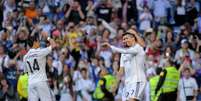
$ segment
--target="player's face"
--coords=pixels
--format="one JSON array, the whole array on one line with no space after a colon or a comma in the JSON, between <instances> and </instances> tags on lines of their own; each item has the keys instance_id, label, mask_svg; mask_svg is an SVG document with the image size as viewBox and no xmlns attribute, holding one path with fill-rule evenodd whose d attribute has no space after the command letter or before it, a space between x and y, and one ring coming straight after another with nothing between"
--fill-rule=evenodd
<instances>
[{"instance_id":1,"label":"player's face","mask_svg":"<svg viewBox=\"0 0 201 101\"><path fill-rule=\"evenodd\" d=\"M123 37L123 45L126 47L128 47L126 43L126 39L127 38Z\"/></svg>"},{"instance_id":2,"label":"player's face","mask_svg":"<svg viewBox=\"0 0 201 101\"><path fill-rule=\"evenodd\" d=\"M123 42L126 47L131 47L135 42L135 40L133 36L128 34L126 35L124 35L123 38Z\"/></svg>"}]
</instances>

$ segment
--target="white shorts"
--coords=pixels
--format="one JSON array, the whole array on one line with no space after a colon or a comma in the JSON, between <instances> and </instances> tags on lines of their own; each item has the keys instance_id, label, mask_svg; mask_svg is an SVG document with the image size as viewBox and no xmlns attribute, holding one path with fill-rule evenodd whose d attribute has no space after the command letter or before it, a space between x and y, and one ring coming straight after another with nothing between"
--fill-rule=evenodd
<instances>
[{"instance_id":1,"label":"white shorts","mask_svg":"<svg viewBox=\"0 0 201 101\"><path fill-rule=\"evenodd\" d=\"M146 85L146 82L134 82L136 83L131 83L125 84L125 86L123 90L122 99L122 101L124 101L128 100L132 98L139 100L141 100L143 96Z\"/></svg>"},{"instance_id":2,"label":"white shorts","mask_svg":"<svg viewBox=\"0 0 201 101\"><path fill-rule=\"evenodd\" d=\"M53 94L52 94L48 84L45 80L44 82L40 82L32 84L31 83L28 87L28 101L38 101L40 98L40 101L55 101L53 100L54 98Z\"/></svg>"}]
</instances>

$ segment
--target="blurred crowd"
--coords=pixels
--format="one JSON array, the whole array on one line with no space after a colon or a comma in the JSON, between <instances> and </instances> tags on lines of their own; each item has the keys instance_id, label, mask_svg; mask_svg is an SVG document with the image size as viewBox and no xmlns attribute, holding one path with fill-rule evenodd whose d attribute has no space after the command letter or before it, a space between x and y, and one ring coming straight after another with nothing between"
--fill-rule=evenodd
<instances>
[{"instance_id":1,"label":"blurred crowd","mask_svg":"<svg viewBox=\"0 0 201 101\"><path fill-rule=\"evenodd\" d=\"M107 47L101 47L101 43L108 42L116 46L123 47L122 38L123 33L130 28L137 30L139 34L144 40L146 44L144 48L146 52L146 59L145 70L147 77L147 81L151 77L157 74L156 71L159 68L164 68L166 64L166 59L168 58L173 60L176 68L181 72L181 77L188 75L192 77L196 81L193 85L190 90L187 90L186 94L192 94L188 93L195 90L198 91L197 97L198 101L201 101L201 46L201 0L1 0L0 3L0 59L0 101L19 101L22 96L27 97L26 91L21 94L20 93L19 85L26 85L28 81L21 82L17 82L22 75L24 70L23 57L27 51L27 44L30 35L38 35L40 38L40 46L45 47L49 44L46 41L47 35L56 41L57 46L47 58L47 65L46 65L48 80L52 93L57 101L74 101L75 99L78 101L93 101L93 92L95 91L98 80L100 79L102 74L110 74L116 76L119 66L120 54L114 53ZM123 76L122 81L118 82L118 86L115 92L115 101L121 101L121 96L123 85ZM145 100L149 101L148 96L144 96ZM177 89L181 88L179 84Z\"/></svg>"}]
</instances>

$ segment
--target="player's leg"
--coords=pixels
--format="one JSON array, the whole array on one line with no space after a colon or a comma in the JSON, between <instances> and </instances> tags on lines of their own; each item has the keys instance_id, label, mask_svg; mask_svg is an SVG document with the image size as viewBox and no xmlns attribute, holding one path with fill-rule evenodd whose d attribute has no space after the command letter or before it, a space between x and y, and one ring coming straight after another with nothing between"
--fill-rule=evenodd
<instances>
[{"instance_id":1,"label":"player's leg","mask_svg":"<svg viewBox=\"0 0 201 101\"><path fill-rule=\"evenodd\" d=\"M54 97L50 90L49 86L47 82L41 82L37 84L37 89L40 99L40 101L54 101Z\"/></svg>"},{"instance_id":2,"label":"player's leg","mask_svg":"<svg viewBox=\"0 0 201 101\"><path fill-rule=\"evenodd\" d=\"M125 85L122 91L122 101L128 101L128 98L129 94L127 90L128 87L129 89L128 85Z\"/></svg>"},{"instance_id":3,"label":"player's leg","mask_svg":"<svg viewBox=\"0 0 201 101\"><path fill-rule=\"evenodd\" d=\"M133 83L131 87L130 86L129 95L129 101L138 101L143 98L141 97L143 96L146 84L147 83L140 82L136 82L138 83Z\"/></svg>"},{"instance_id":4,"label":"player's leg","mask_svg":"<svg viewBox=\"0 0 201 101\"><path fill-rule=\"evenodd\" d=\"M37 91L35 85L29 85L28 90L28 101L38 101L39 99Z\"/></svg>"}]
</instances>

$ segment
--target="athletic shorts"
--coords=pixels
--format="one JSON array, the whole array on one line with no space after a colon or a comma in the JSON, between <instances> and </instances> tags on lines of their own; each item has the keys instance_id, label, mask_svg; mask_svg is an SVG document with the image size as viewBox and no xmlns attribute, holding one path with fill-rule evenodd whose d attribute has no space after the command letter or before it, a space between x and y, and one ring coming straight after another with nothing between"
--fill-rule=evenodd
<instances>
[{"instance_id":1,"label":"athletic shorts","mask_svg":"<svg viewBox=\"0 0 201 101\"><path fill-rule=\"evenodd\" d=\"M53 98L54 100L53 94L52 94L48 84L47 82L43 81L44 82L33 83L35 84L30 84L28 87L28 101L38 101L40 98L40 101L54 101Z\"/></svg>"},{"instance_id":2,"label":"athletic shorts","mask_svg":"<svg viewBox=\"0 0 201 101\"><path fill-rule=\"evenodd\" d=\"M144 82L135 82L133 83L129 83L125 84L123 91L122 97L122 101L125 101L130 99L134 99L141 100L144 94L145 89L146 85L146 83Z\"/></svg>"}]
</instances>

